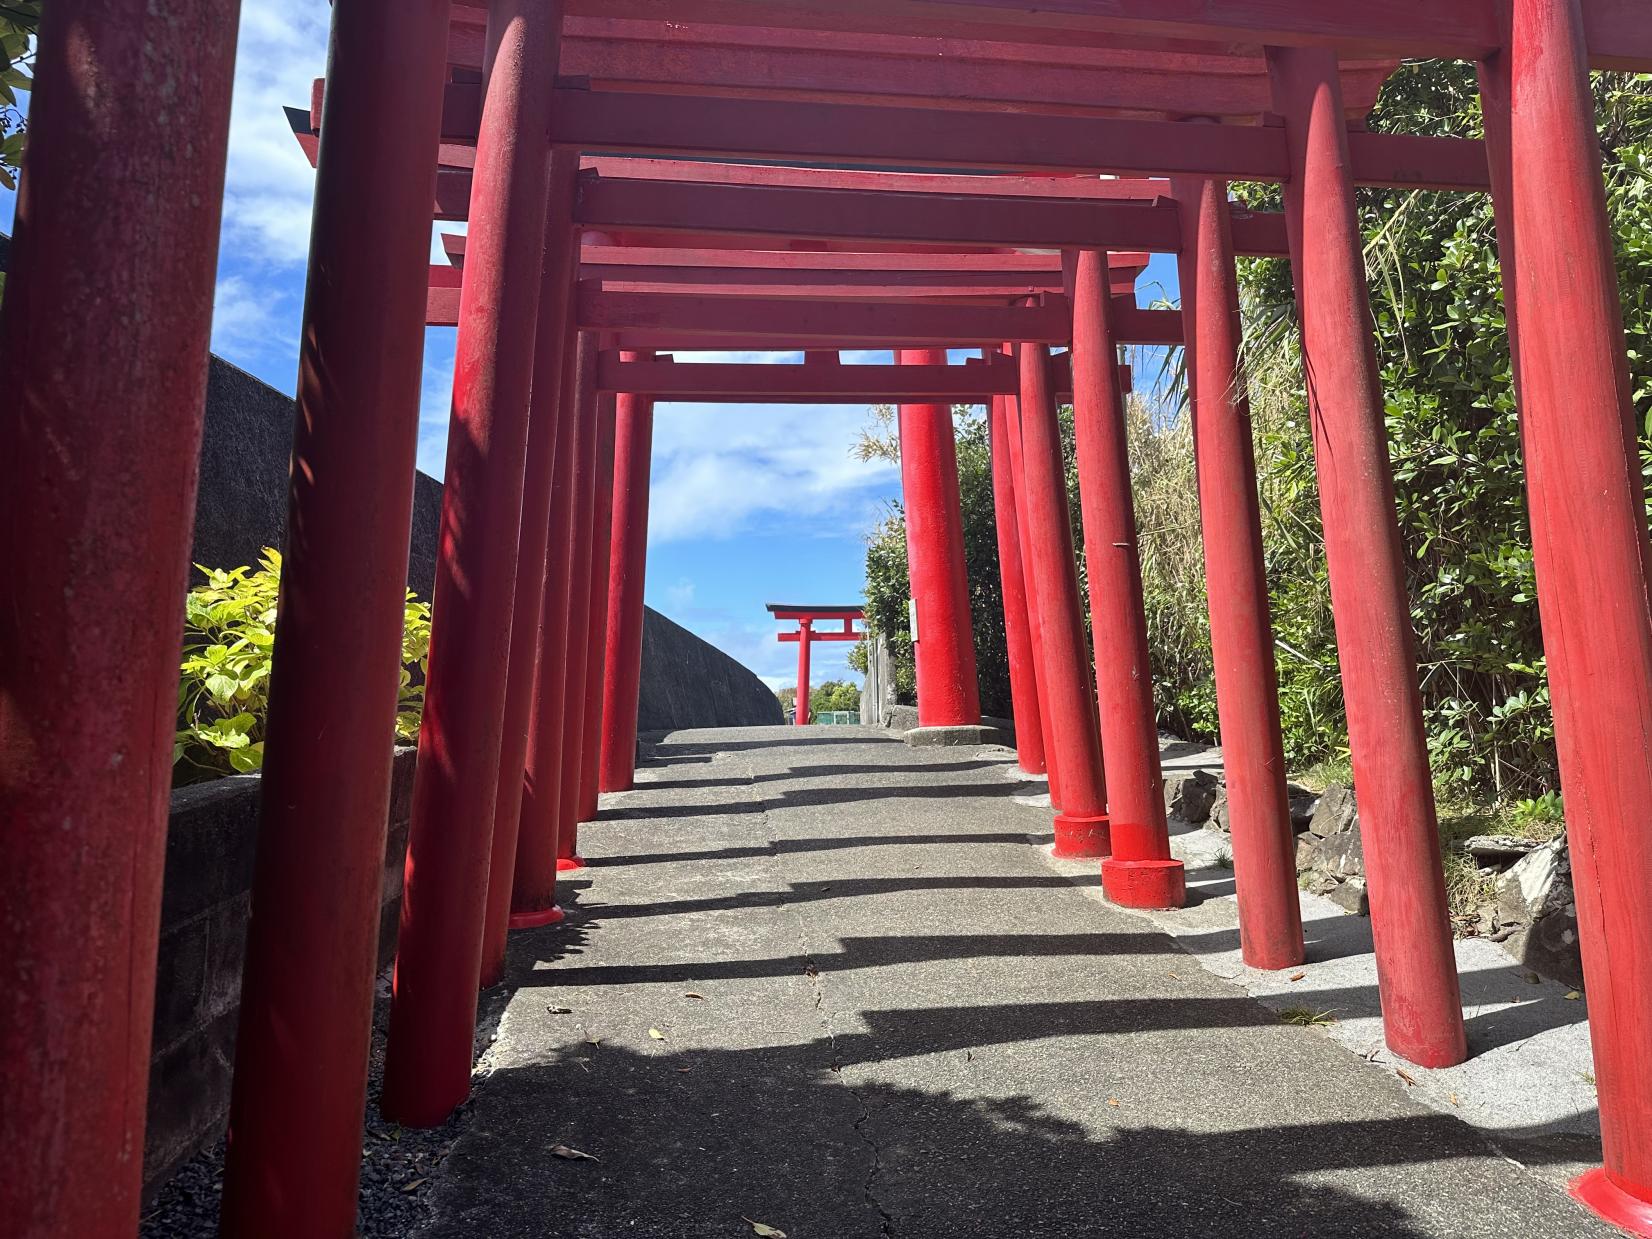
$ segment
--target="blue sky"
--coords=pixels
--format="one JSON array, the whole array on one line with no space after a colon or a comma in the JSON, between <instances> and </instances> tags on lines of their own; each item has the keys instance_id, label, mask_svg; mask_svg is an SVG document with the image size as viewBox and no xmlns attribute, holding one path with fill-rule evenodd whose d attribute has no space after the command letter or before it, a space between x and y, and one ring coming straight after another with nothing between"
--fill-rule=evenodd
<instances>
[{"instance_id":1,"label":"blue sky","mask_svg":"<svg viewBox=\"0 0 1652 1239\"><path fill-rule=\"evenodd\" d=\"M795 680L795 647L779 645L767 602L848 603L862 598L866 533L899 491L898 471L887 463L854 461L850 451L868 417L864 407L661 405L656 414L647 598L652 606L721 648L778 687ZM294 389L313 176L282 113L283 105L306 106L312 80L324 72L329 6L319 0L244 0L213 335L214 352L290 394ZM453 361L454 330L428 331L418 465L438 478L442 474ZM815 647L814 680L849 677L843 643ZM1159 257L1143 282L1143 301L1162 294L1155 280L1174 293L1174 262ZM10 232L13 196L0 190L0 229Z\"/></svg>"}]
</instances>

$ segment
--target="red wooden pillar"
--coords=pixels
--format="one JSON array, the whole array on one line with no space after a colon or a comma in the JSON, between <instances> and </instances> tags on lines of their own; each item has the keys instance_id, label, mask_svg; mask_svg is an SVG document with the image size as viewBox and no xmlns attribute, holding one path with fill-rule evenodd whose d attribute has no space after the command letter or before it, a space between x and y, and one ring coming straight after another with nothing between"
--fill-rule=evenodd
<instances>
[{"instance_id":1,"label":"red wooden pillar","mask_svg":"<svg viewBox=\"0 0 1652 1239\"><path fill-rule=\"evenodd\" d=\"M1060 811L1062 804L1057 745L1054 738L1044 660L1043 615L1039 602L1037 583L1031 566L1033 561L1029 522L1026 507L1026 486L1021 403L1019 397L1006 397L1004 404L1011 473L1015 483L1014 492L1024 588L1027 602L1028 631L1032 652L1032 667L1040 721L1048 787L1053 809ZM1014 358L1014 345L1003 345L1004 351Z\"/></svg>"},{"instance_id":2,"label":"red wooden pillar","mask_svg":"<svg viewBox=\"0 0 1652 1239\"><path fill-rule=\"evenodd\" d=\"M1049 380L1049 353L1045 345L1023 344L1020 348L1023 477L1026 493L1030 577L1035 578L1043 629L1043 676L1049 736L1061 770L1063 798L1055 824L1055 855L1066 858L1107 857L1111 852L1106 785L1103 772L1089 653L1084 633L1059 426Z\"/></svg>"},{"instance_id":3,"label":"red wooden pillar","mask_svg":"<svg viewBox=\"0 0 1652 1239\"><path fill-rule=\"evenodd\" d=\"M380 3L336 8L318 170L299 376L291 491L260 795L261 826L241 1002L222 1213L223 1231L236 1236L348 1235L355 1224L394 731L397 710L424 337L423 304L448 21L444 0Z\"/></svg>"},{"instance_id":4,"label":"red wooden pillar","mask_svg":"<svg viewBox=\"0 0 1652 1239\"><path fill-rule=\"evenodd\" d=\"M604 687L600 790L625 791L634 785L643 636L646 554L654 405L652 398L621 393L617 401L612 548L606 622L609 642ZM624 353L625 360L647 359L652 353Z\"/></svg>"},{"instance_id":5,"label":"red wooden pillar","mask_svg":"<svg viewBox=\"0 0 1652 1239\"><path fill-rule=\"evenodd\" d=\"M577 851L586 720L585 698L587 661L590 655L589 626L592 614L592 556L595 530L596 480L602 397L596 392L594 371L588 388L582 381L577 408L578 426L574 457L572 547L569 562L569 600L564 667L563 736L558 815L557 866L560 871L575 871L585 866Z\"/></svg>"},{"instance_id":6,"label":"red wooden pillar","mask_svg":"<svg viewBox=\"0 0 1652 1239\"><path fill-rule=\"evenodd\" d=\"M1249 407L1241 355L1238 294L1226 183L1186 178L1173 183L1183 227L1180 278L1212 643L1243 957L1248 966L1274 970L1302 963L1304 947L1295 859L1295 837L1290 819Z\"/></svg>"},{"instance_id":7,"label":"red wooden pillar","mask_svg":"<svg viewBox=\"0 0 1652 1239\"><path fill-rule=\"evenodd\" d=\"M381 1107L386 1116L411 1127L439 1124L468 1095L502 730L548 188L549 146L541 140L551 109L553 76L539 70L559 44L560 0L492 0L488 22L488 66L477 150L459 329L430 650Z\"/></svg>"},{"instance_id":8,"label":"red wooden pillar","mask_svg":"<svg viewBox=\"0 0 1652 1239\"><path fill-rule=\"evenodd\" d=\"M1185 901L1184 864L1170 856L1131 484L1125 411L1119 383L1117 348L1111 328L1108 261L1105 252L1085 249L1077 254L1071 360L1074 387L1075 441L1091 607L1102 748L1112 855L1102 865L1103 889L1110 900L1126 907L1179 908Z\"/></svg>"},{"instance_id":9,"label":"red wooden pillar","mask_svg":"<svg viewBox=\"0 0 1652 1239\"><path fill-rule=\"evenodd\" d=\"M1573 1183L1573 1195L1607 1220L1637 1235L1652 1235L1652 867L1645 849L1644 808L1652 794L1652 619L1648 612L1649 546L1621 312L1578 5L1574 0L1514 0L1506 50L1482 67L1482 93L1518 387L1537 582L1574 881L1605 1163Z\"/></svg>"},{"instance_id":10,"label":"red wooden pillar","mask_svg":"<svg viewBox=\"0 0 1652 1239\"><path fill-rule=\"evenodd\" d=\"M516 860L513 872L510 928L534 928L563 919L555 900L558 840L561 816L561 782L566 721L567 657L570 610L570 572L574 541L574 496L581 409L594 394L597 342L592 333L579 333L574 366L564 366L562 401L558 417L539 655L525 767Z\"/></svg>"},{"instance_id":11,"label":"red wooden pillar","mask_svg":"<svg viewBox=\"0 0 1652 1239\"><path fill-rule=\"evenodd\" d=\"M587 655L585 673L578 821L595 821L599 811L599 782L608 641L607 621L612 551L615 452L616 448L617 396L608 393L599 400L591 561L591 584L587 619Z\"/></svg>"},{"instance_id":12,"label":"red wooden pillar","mask_svg":"<svg viewBox=\"0 0 1652 1239\"><path fill-rule=\"evenodd\" d=\"M794 714L794 725L801 727L810 724L810 661L812 629L812 620L802 618L799 622L798 678Z\"/></svg>"},{"instance_id":13,"label":"red wooden pillar","mask_svg":"<svg viewBox=\"0 0 1652 1239\"><path fill-rule=\"evenodd\" d=\"M485 989L497 983L503 975L524 787L524 776L541 638L558 424L563 412L564 370L573 347L569 327L578 242L572 219L579 156L560 150L552 156L545 253L530 406L531 421L523 493L504 721L496 796L480 984Z\"/></svg>"},{"instance_id":14,"label":"red wooden pillar","mask_svg":"<svg viewBox=\"0 0 1652 1239\"><path fill-rule=\"evenodd\" d=\"M7 473L0 496L0 886L7 977L0 994L0 1145L8 1154L0 1205L6 1234L33 1239L127 1237L137 1228L160 903L177 702L182 616L195 495L238 12L233 0L180 0L163 8L133 0L53 0L41 21L30 122L31 139L0 329L0 443Z\"/></svg>"},{"instance_id":15,"label":"red wooden pillar","mask_svg":"<svg viewBox=\"0 0 1652 1239\"><path fill-rule=\"evenodd\" d=\"M919 726L979 725L980 712L964 552L961 508L951 407L945 404L901 405L899 413L903 499L905 507L910 585L917 615L916 650ZM948 361L945 349L904 349L896 353L901 364L944 365Z\"/></svg>"},{"instance_id":16,"label":"red wooden pillar","mask_svg":"<svg viewBox=\"0 0 1652 1239\"><path fill-rule=\"evenodd\" d=\"M997 541L1012 702L1019 767L1027 773L1041 774L1046 772L1043 730L1022 560L1016 497L1016 479L1011 460L1006 397L994 397L991 402L989 426Z\"/></svg>"},{"instance_id":17,"label":"red wooden pillar","mask_svg":"<svg viewBox=\"0 0 1652 1239\"><path fill-rule=\"evenodd\" d=\"M1349 169L1345 116L1335 54L1324 48L1269 49L1277 109L1285 116L1291 175L1286 194L1327 558L1366 863L1387 1041L1392 1050L1424 1066L1451 1065L1466 1058L1466 1044L1449 922L1393 491L1362 252Z\"/></svg>"}]
</instances>

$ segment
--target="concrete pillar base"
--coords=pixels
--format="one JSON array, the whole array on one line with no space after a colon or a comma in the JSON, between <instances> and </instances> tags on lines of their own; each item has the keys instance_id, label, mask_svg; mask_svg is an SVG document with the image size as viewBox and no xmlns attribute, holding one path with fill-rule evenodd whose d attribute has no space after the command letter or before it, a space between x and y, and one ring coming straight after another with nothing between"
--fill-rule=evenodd
<instances>
[{"instance_id":1,"label":"concrete pillar base","mask_svg":"<svg viewBox=\"0 0 1652 1239\"><path fill-rule=\"evenodd\" d=\"M1182 908L1186 900L1184 863L1179 860L1124 860L1109 858L1102 862L1102 889L1110 901L1122 907L1147 910Z\"/></svg>"},{"instance_id":2,"label":"concrete pillar base","mask_svg":"<svg viewBox=\"0 0 1652 1239\"><path fill-rule=\"evenodd\" d=\"M922 726L906 730L903 736L904 741L908 746L917 748L934 747L954 747L980 745L1002 745L1008 742L1004 732L997 727L981 724L941 726Z\"/></svg>"},{"instance_id":3,"label":"concrete pillar base","mask_svg":"<svg viewBox=\"0 0 1652 1239\"><path fill-rule=\"evenodd\" d=\"M1569 1189L1570 1195L1603 1220L1634 1236L1652 1237L1652 1201L1635 1194L1613 1180L1609 1172L1601 1167L1586 1173L1572 1182Z\"/></svg>"},{"instance_id":4,"label":"concrete pillar base","mask_svg":"<svg viewBox=\"0 0 1652 1239\"><path fill-rule=\"evenodd\" d=\"M1053 855L1059 859L1090 859L1105 858L1111 854L1110 824L1107 815L1089 816L1076 816L1063 813L1057 816L1054 823L1055 839Z\"/></svg>"},{"instance_id":5,"label":"concrete pillar base","mask_svg":"<svg viewBox=\"0 0 1652 1239\"><path fill-rule=\"evenodd\" d=\"M517 930L535 928L562 923L565 919L565 912L557 905L553 904L549 908L531 912L517 912L510 915L508 923L511 930Z\"/></svg>"}]
</instances>

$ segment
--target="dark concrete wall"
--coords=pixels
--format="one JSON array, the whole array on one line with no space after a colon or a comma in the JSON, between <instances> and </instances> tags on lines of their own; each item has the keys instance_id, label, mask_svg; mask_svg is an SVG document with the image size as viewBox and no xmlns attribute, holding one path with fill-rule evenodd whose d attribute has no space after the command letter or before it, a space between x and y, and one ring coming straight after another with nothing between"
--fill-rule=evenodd
<instances>
[{"instance_id":1,"label":"dark concrete wall","mask_svg":"<svg viewBox=\"0 0 1652 1239\"><path fill-rule=\"evenodd\" d=\"M287 513L289 465L293 439L294 400L220 358L212 356L209 370L195 529L190 562L218 569L253 564L264 546L282 547ZM416 474L408 586L425 599L430 598L434 576L442 492L441 483L421 472Z\"/></svg>"},{"instance_id":2,"label":"dark concrete wall","mask_svg":"<svg viewBox=\"0 0 1652 1239\"><path fill-rule=\"evenodd\" d=\"M227 1118L259 816L259 778L248 774L177 789L172 797L167 847L150 1078L144 1172L147 1189L164 1182L180 1164L221 1135ZM417 750L401 747L394 756L381 908L379 963L387 963L394 951Z\"/></svg>"},{"instance_id":3,"label":"dark concrete wall","mask_svg":"<svg viewBox=\"0 0 1652 1239\"><path fill-rule=\"evenodd\" d=\"M639 732L675 730L684 728L777 725L784 722L784 712L775 693L744 666L651 608L645 615L639 718Z\"/></svg>"}]
</instances>

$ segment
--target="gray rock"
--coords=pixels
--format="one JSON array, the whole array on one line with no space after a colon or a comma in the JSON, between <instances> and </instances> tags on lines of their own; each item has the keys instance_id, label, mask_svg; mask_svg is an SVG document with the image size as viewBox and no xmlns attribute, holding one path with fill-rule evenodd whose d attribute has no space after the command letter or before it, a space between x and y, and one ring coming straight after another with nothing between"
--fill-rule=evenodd
<instances>
[{"instance_id":1,"label":"gray rock","mask_svg":"<svg viewBox=\"0 0 1652 1239\"><path fill-rule=\"evenodd\" d=\"M1518 861L1498 882L1497 916L1500 922L1519 925L1502 944L1508 952L1533 971L1579 987L1583 984L1572 871L1565 837L1540 846Z\"/></svg>"},{"instance_id":2,"label":"gray rock","mask_svg":"<svg viewBox=\"0 0 1652 1239\"><path fill-rule=\"evenodd\" d=\"M1509 864L1543 846L1540 842L1507 835L1482 835L1469 838L1464 845L1466 851L1481 863Z\"/></svg>"},{"instance_id":3,"label":"gray rock","mask_svg":"<svg viewBox=\"0 0 1652 1239\"><path fill-rule=\"evenodd\" d=\"M1362 839L1359 830L1349 830L1322 837L1318 847L1314 867L1319 872L1342 879L1364 875Z\"/></svg>"},{"instance_id":4,"label":"gray rock","mask_svg":"<svg viewBox=\"0 0 1652 1239\"><path fill-rule=\"evenodd\" d=\"M883 726L891 730L904 732L916 729L919 725L917 706L896 704L889 707L883 719Z\"/></svg>"},{"instance_id":5,"label":"gray rock","mask_svg":"<svg viewBox=\"0 0 1652 1239\"><path fill-rule=\"evenodd\" d=\"M1360 877L1351 877L1339 883L1326 894L1331 901L1350 913L1361 916L1369 916L1369 901L1366 881Z\"/></svg>"},{"instance_id":6,"label":"gray rock","mask_svg":"<svg viewBox=\"0 0 1652 1239\"><path fill-rule=\"evenodd\" d=\"M1230 803L1225 784L1217 792L1211 807L1207 828L1231 834L1231 814Z\"/></svg>"},{"instance_id":7,"label":"gray rock","mask_svg":"<svg viewBox=\"0 0 1652 1239\"><path fill-rule=\"evenodd\" d=\"M1209 820L1213 806L1219 795L1225 800L1225 794L1215 774L1207 770L1174 771L1163 779L1163 787L1167 816L1180 819L1191 824L1201 824Z\"/></svg>"},{"instance_id":8,"label":"gray rock","mask_svg":"<svg viewBox=\"0 0 1652 1239\"><path fill-rule=\"evenodd\" d=\"M1319 853L1322 840L1317 836L1310 834L1304 834L1297 839L1296 865L1299 872L1314 869L1319 858Z\"/></svg>"},{"instance_id":9,"label":"gray rock","mask_svg":"<svg viewBox=\"0 0 1652 1239\"><path fill-rule=\"evenodd\" d=\"M1294 783L1288 783L1287 788L1293 829L1298 835L1308 831L1312 817L1320 799L1320 795Z\"/></svg>"},{"instance_id":10,"label":"gray rock","mask_svg":"<svg viewBox=\"0 0 1652 1239\"><path fill-rule=\"evenodd\" d=\"M1357 809L1353 790L1338 784L1331 784L1320 797L1312 814L1308 830L1315 835L1325 837L1356 831L1357 823Z\"/></svg>"}]
</instances>

